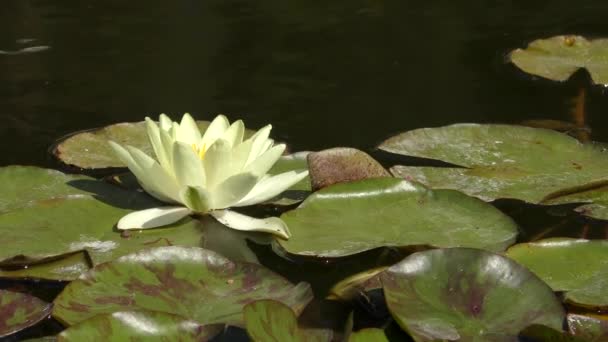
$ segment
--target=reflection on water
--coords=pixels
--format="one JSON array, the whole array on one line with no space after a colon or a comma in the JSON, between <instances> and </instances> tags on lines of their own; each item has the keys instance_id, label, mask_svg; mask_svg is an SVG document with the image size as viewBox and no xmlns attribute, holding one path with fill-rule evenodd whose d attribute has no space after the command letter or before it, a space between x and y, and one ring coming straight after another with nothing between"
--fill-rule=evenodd
<instances>
[{"instance_id":1,"label":"reflection on water","mask_svg":"<svg viewBox=\"0 0 608 342\"><path fill-rule=\"evenodd\" d=\"M273 123L276 138L290 142L295 150L309 150L341 145L369 148L388 136L402 130L460 122L498 122L515 123L528 119L570 120L570 101L586 83L585 77L563 84L530 78L504 62L505 53L536 38L565 33L608 36L605 24L606 2L599 0L573 6L571 1L458 1L408 2L396 0L339 0L330 2L217 0L203 1L97 1L4 0L0 18L0 50L19 53L0 54L0 166L10 163L52 165L45 151L55 138L70 132L121 121L133 121L162 112L174 113L176 118L187 111L202 119L221 113L244 119L252 127ZM587 107L594 139L608 140L607 97L601 87L588 90Z\"/></svg>"}]
</instances>

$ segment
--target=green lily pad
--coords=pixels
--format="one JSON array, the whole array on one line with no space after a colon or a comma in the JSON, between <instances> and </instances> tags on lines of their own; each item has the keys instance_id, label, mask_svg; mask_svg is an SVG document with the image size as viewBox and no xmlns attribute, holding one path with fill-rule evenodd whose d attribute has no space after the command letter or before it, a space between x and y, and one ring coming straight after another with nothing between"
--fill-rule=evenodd
<instances>
[{"instance_id":1,"label":"green lily pad","mask_svg":"<svg viewBox=\"0 0 608 342\"><path fill-rule=\"evenodd\" d=\"M588 341L572 335L567 332L560 330L558 330L544 326L544 325L535 324L527 327L521 331L519 335L520 339L525 341L544 342L588 342Z\"/></svg>"},{"instance_id":2,"label":"green lily pad","mask_svg":"<svg viewBox=\"0 0 608 342\"><path fill-rule=\"evenodd\" d=\"M48 317L51 311L52 305L32 296L26 294L4 290L0 289L0 338L20 331L26 328L34 325Z\"/></svg>"},{"instance_id":3,"label":"green lily pad","mask_svg":"<svg viewBox=\"0 0 608 342\"><path fill-rule=\"evenodd\" d=\"M389 172L382 167L378 162L366 153L354 148L339 147L316 152L310 153L307 158L310 169L310 173L312 189L316 191L334 184L371 178L386 177L390 177Z\"/></svg>"},{"instance_id":4,"label":"green lily pad","mask_svg":"<svg viewBox=\"0 0 608 342\"><path fill-rule=\"evenodd\" d=\"M296 315L290 307L280 302L273 300L258 300L248 304L243 308L246 331L253 341L260 342L272 341L291 342L320 341L331 341L333 334L330 330L324 329L304 329L299 327Z\"/></svg>"},{"instance_id":5,"label":"green lily pad","mask_svg":"<svg viewBox=\"0 0 608 342\"><path fill-rule=\"evenodd\" d=\"M222 323L238 325L243 324L242 307L253 300L272 299L282 301L299 313L312 297L310 286L304 282L295 286L276 274L257 264L233 262L214 252L199 248L174 247L159 247L137 252L97 266L78 279L70 283L54 301L53 317L68 325L73 325L96 315L121 311L146 310L165 312L190 318L202 324Z\"/></svg>"},{"instance_id":6,"label":"green lily pad","mask_svg":"<svg viewBox=\"0 0 608 342\"><path fill-rule=\"evenodd\" d=\"M91 266L86 252L78 252L66 255L49 261L31 265L5 268L0 268L0 278L21 279L40 279L58 281L70 281L76 279L83 273L89 270Z\"/></svg>"},{"instance_id":7,"label":"green lily pad","mask_svg":"<svg viewBox=\"0 0 608 342\"><path fill-rule=\"evenodd\" d=\"M389 341L386 335L382 329L374 328L365 328L354 332L352 332L349 337L348 342L387 342Z\"/></svg>"},{"instance_id":8,"label":"green lily pad","mask_svg":"<svg viewBox=\"0 0 608 342\"><path fill-rule=\"evenodd\" d=\"M575 314L568 314L567 317L568 327L571 334L589 342L599 342L608 340L608 318L598 316L594 316Z\"/></svg>"},{"instance_id":9,"label":"green lily pad","mask_svg":"<svg viewBox=\"0 0 608 342\"><path fill-rule=\"evenodd\" d=\"M90 342L123 341L195 341L199 342L208 341L222 331L224 325L210 325L204 326L192 320L166 313L149 311L129 311L99 315L68 328L58 335L58 341Z\"/></svg>"},{"instance_id":10,"label":"green lily pad","mask_svg":"<svg viewBox=\"0 0 608 342\"><path fill-rule=\"evenodd\" d=\"M380 281L380 274L385 271L388 267L379 267L373 269L367 270L350 276L340 281L330 289L330 293L327 299L337 299L345 301L350 301L360 295L364 295L365 292L376 289L382 288Z\"/></svg>"},{"instance_id":11,"label":"green lily pad","mask_svg":"<svg viewBox=\"0 0 608 342\"><path fill-rule=\"evenodd\" d=\"M464 248L430 250L412 254L383 273L381 277L388 307L400 326L410 333L416 341L448 340L483 341L502 340L516 336L524 328L532 324L540 324L560 330L565 314L562 305L549 287L531 272L506 257L486 251Z\"/></svg>"},{"instance_id":12,"label":"green lily pad","mask_svg":"<svg viewBox=\"0 0 608 342\"><path fill-rule=\"evenodd\" d=\"M1 267L6 270L7 266L29 265L54 260L63 255L84 251L88 253L95 265L143 248L171 245L200 246L203 236L203 232L197 220L186 219L166 228L121 234L112 229L121 217L134 210L157 206L157 202L147 195L136 191L127 191L101 181L82 176L74 177L46 169L26 167L8 167L0 169L0 174L13 175L10 193L1 197L5 208L13 208L4 211L0 217L0 261ZM17 194L28 193L26 202ZM46 186L40 183L37 178L48 182ZM64 273L60 277L69 278L68 274ZM30 273L22 269L21 274Z\"/></svg>"},{"instance_id":13,"label":"green lily pad","mask_svg":"<svg viewBox=\"0 0 608 342\"><path fill-rule=\"evenodd\" d=\"M520 126L503 125L457 124L436 128L424 128L402 133L383 142L378 148L394 153L439 160L463 167L418 167L396 166L390 169L394 176L418 181L432 188L453 189L487 201L503 198L517 199L538 204L559 196L585 190L608 183L608 153L594 144L583 144L570 136L550 130Z\"/></svg>"},{"instance_id":14,"label":"green lily pad","mask_svg":"<svg viewBox=\"0 0 608 342\"><path fill-rule=\"evenodd\" d=\"M289 226L292 236L289 240L274 240L288 254L323 257L341 257L384 246L398 246L427 245L439 247L452 247L456 246L477 247L497 251L503 250L514 242L517 234L517 228L513 220L489 204L456 191L446 190L433 191L419 185L395 178L378 178L346 183L337 184L314 193L303 202L297 209L284 213L281 217Z\"/></svg>"},{"instance_id":15,"label":"green lily pad","mask_svg":"<svg viewBox=\"0 0 608 342\"><path fill-rule=\"evenodd\" d=\"M576 71L581 68L585 68L590 73L594 83L608 85L608 61L606 57L608 53L608 39L600 39L588 40L582 36L562 35L544 39L539 39L530 43L526 49L517 49L511 52L510 57L512 62L522 70L528 73L557 81L565 81Z\"/></svg>"},{"instance_id":16,"label":"green lily pad","mask_svg":"<svg viewBox=\"0 0 608 342\"><path fill-rule=\"evenodd\" d=\"M608 186L602 186L600 187L558 197L549 201L545 202L545 204L555 204L580 203L587 203L576 208L575 210L581 214L593 218L603 220L608 220Z\"/></svg>"},{"instance_id":17,"label":"green lily pad","mask_svg":"<svg viewBox=\"0 0 608 342\"><path fill-rule=\"evenodd\" d=\"M518 244L508 249L506 255L528 268L552 287L554 291L566 291L566 299L578 305L608 307L608 295L606 278L608 278L608 241L559 238L552 238L535 242Z\"/></svg>"}]
</instances>

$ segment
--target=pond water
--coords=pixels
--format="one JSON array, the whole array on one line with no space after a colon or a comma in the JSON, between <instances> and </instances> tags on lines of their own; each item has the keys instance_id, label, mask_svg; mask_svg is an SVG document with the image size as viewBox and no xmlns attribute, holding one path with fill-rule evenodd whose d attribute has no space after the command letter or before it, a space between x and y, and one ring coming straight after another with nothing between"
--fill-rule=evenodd
<instances>
[{"instance_id":1,"label":"pond water","mask_svg":"<svg viewBox=\"0 0 608 342\"><path fill-rule=\"evenodd\" d=\"M591 86L585 71L577 74L569 82L559 83L528 76L506 61L507 53L535 39L561 34L581 34L589 37L608 36L606 21L608 2L601 0L574 3L568 0L442 1L415 2L398 0L272 1L214 0L157 1L3 0L0 17L0 165L19 164L58 167L47 150L57 138L72 132L167 113L177 120L186 111L205 121L222 112L232 119L243 118L248 127L256 128L272 122L274 138L288 142L292 150L316 150L337 146L351 146L370 151L384 139L404 130L463 122L516 123L532 119L570 120L574 101L581 88L586 88L586 119L594 140L608 142L608 94L603 87ZM343 275L323 276L337 272L342 265L312 266L304 272L266 250L260 250L260 260L293 280L311 280L305 273L317 273L313 285L321 293ZM546 216L546 209L526 208L507 202L498 204L524 227L559 225L562 220L558 215ZM383 255L368 262L372 264L394 262L396 257ZM523 239L543 237L543 229L535 230ZM345 261L361 268L365 255L355 261ZM564 226L558 235L568 236Z\"/></svg>"},{"instance_id":2,"label":"pond water","mask_svg":"<svg viewBox=\"0 0 608 342\"><path fill-rule=\"evenodd\" d=\"M606 36L605 15L608 5L605 1L588 1L574 6L571 1L440 1L415 3L393 0L289 1L144 1L4 0L0 16L0 50L8 52L36 46L33 52L0 55L0 165L13 164L55 165L46 152L55 139L70 132L125 121L136 121L165 112L176 118L188 111L200 119L208 119L221 112L232 118L243 118L251 128L273 123L275 137L289 142L294 150L313 150L343 145L369 149L398 131L463 122L488 122L517 123L527 119L552 119L567 120L578 88L589 84L584 74L577 80L563 84L529 77L504 60L509 51L537 38L567 33ZM594 139L608 141L607 96L602 88L592 87L587 97L587 112Z\"/></svg>"}]
</instances>

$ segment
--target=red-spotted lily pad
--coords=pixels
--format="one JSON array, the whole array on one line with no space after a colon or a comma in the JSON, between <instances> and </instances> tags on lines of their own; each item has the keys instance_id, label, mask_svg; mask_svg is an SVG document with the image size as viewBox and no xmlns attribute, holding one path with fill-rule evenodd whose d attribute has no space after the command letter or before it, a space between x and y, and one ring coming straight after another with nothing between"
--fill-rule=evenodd
<instances>
[{"instance_id":1,"label":"red-spotted lily pad","mask_svg":"<svg viewBox=\"0 0 608 342\"><path fill-rule=\"evenodd\" d=\"M440 247L450 247L461 246L483 248L500 252L513 243L517 234L517 228L513 220L492 206L482 201L451 190L430 190L424 187L407 181L394 178L376 178L330 186L312 194L296 209L285 213L281 217L288 225L292 234L290 240L279 240L275 242L287 253L296 255L326 257L341 257L384 246L399 246L428 245Z\"/></svg>"},{"instance_id":2,"label":"red-spotted lily pad","mask_svg":"<svg viewBox=\"0 0 608 342\"><path fill-rule=\"evenodd\" d=\"M570 194L608 183L608 153L593 144L583 144L569 136L555 131L521 126L504 125L457 124L443 127L417 129L397 135L384 142L378 147L386 151L405 155L439 160L457 165L462 167L420 167L396 166L390 169L395 176L418 181L432 188L455 189L487 201L503 198L517 199L539 204L564 194Z\"/></svg>"},{"instance_id":3,"label":"red-spotted lily pad","mask_svg":"<svg viewBox=\"0 0 608 342\"><path fill-rule=\"evenodd\" d=\"M0 177L10 184L9 191L0 193L0 202L5 211L0 210L0 266L6 270L7 266L36 264L56 259L64 255L86 250L95 265L143 248L171 245L200 246L203 235L199 221L187 219L167 228L122 234L114 230L115 223L122 217L133 210L154 206L159 204L146 194L136 191L129 191L105 182L82 176L69 176L59 172L41 168L12 166L0 169ZM68 272L57 276L61 280L73 279ZM27 271L22 270L21 274L26 275Z\"/></svg>"},{"instance_id":4,"label":"red-spotted lily pad","mask_svg":"<svg viewBox=\"0 0 608 342\"><path fill-rule=\"evenodd\" d=\"M318 341L320 342L331 341L333 334L331 330L323 329L307 329L299 327L296 315L290 307L280 302L272 300L259 300L246 305L243 311L247 332L253 341L260 342L270 341L293 342Z\"/></svg>"},{"instance_id":5,"label":"red-spotted lily pad","mask_svg":"<svg viewBox=\"0 0 608 342\"><path fill-rule=\"evenodd\" d=\"M586 341L595 342L608 341L608 318L600 316L596 316L576 314L568 314L567 319L569 331L574 336L576 336Z\"/></svg>"},{"instance_id":6,"label":"red-spotted lily pad","mask_svg":"<svg viewBox=\"0 0 608 342\"><path fill-rule=\"evenodd\" d=\"M600 39L588 40L584 37L573 35L562 35L544 39L539 39L532 42L524 49L517 49L511 52L510 57L512 62L522 70L528 73L557 81L565 81L576 71L581 68L585 68L590 73L594 83L608 85L608 62L606 58L608 54L608 39Z\"/></svg>"},{"instance_id":7,"label":"red-spotted lily pad","mask_svg":"<svg viewBox=\"0 0 608 342\"><path fill-rule=\"evenodd\" d=\"M416 341L450 340L473 341L486 341L501 340L514 337L524 328L533 324L541 324L559 330L565 317L564 311L560 302L549 287L533 273L506 257L485 251L465 248L452 248L431 250L415 253L388 269L381 277L388 307L400 326L410 333Z\"/></svg>"},{"instance_id":8,"label":"red-spotted lily pad","mask_svg":"<svg viewBox=\"0 0 608 342\"><path fill-rule=\"evenodd\" d=\"M46 318L50 314L52 305L32 296L26 294L4 290L0 290L0 338L17 332L34 325Z\"/></svg>"},{"instance_id":9,"label":"red-spotted lily pad","mask_svg":"<svg viewBox=\"0 0 608 342\"><path fill-rule=\"evenodd\" d=\"M56 299L53 316L68 325L73 325L96 315L121 311L140 310L149 310L169 313L187 317L203 324L222 323L242 325L242 307L251 301L263 299L274 299L283 302L299 313L312 297L309 285L304 283L293 285L278 275L257 264L233 262L214 252L200 248L172 247L158 247L123 256L113 261L97 266L77 280L71 282Z\"/></svg>"},{"instance_id":10,"label":"red-spotted lily pad","mask_svg":"<svg viewBox=\"0 0 608 342\"><path fill-rule=\"evenodd\" d=\"M58 335L58 341L89 342L124 341L166 341L201 342L208 341L222 331L223 325L210 325L204 326L192 320L166 313L149 311L125 311L99 315L75 325L65 330Z\"/></svg>"},{"instance_id":11,"label":"red-spotted lily pad","mask_svg":"<svg viewBox=\"0 0 608 342\"><path fill-rule=\"evenodd\" d=\"M608 241L602 240L593 240L558 238L552 238L535 242L518 244L510 248L506 254L511 258L528 268L552 287L554 291L566 291L566 299L571 302L580 305L592 307L608 307Z\"/></svg>"}]
</instances>

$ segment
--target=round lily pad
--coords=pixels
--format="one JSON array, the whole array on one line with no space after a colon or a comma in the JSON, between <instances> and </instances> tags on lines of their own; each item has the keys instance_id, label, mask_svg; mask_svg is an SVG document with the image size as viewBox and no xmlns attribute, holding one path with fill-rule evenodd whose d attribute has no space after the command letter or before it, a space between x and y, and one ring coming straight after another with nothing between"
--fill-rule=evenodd
<instances>
[{"instance_id":1,"label":"round lily pad","mask_svg":"<svg viewBox=\"0 0 608 342\"><path fill-rule=\"evenodd\" d=\"M63 255L86 250L95 265L143 248L171 245L200 246L204 234L197 220L186 219L166 228L129 233L122 235L113 229L117 221L131 211L159 205L149 195L136 191L128 191L104 182L81 176L68 176L62 173L45 169L28 167L0 167L0 175L7 177L12 174L10 191L0 195L5 210L0 217L0 261L2 267L17 265L28 265L54 260ZM28 273L25 269L20 274ZM18 195L24 193L23 198Z\"/></svg>"},{"instance_id":2,"label":"round lily pad","mask_svg":"<svg viewBox=\"0 0 608 342\"><path fill-rule=\"evenodd\" d=\"M424 251L412 254L383 273L381 277L388 307L400 326L410 333L416 341L451 340L474 341L487 341L512 339L524 328L532 324L542 324L560 331L565 315L563 307L550 288L530 271L504 256L476 249L462 248L451 248Z\"/></svg>"},{"instance_id":3,"label":"round lily pad","mask_svg":"<svg viewBox=\"0 0 608 342\"><path fill-rule=\"evenodd\" d=\"M528 268L552 287L554 291L566 291L566 299L578 305L608 307L608 281L608 241L559 238L552 238L535 242L518 244L508 249L506 255Z\"/></svg>"},{"instance_id":4,"label":"round lily pad","mask_svg":"<svg viewBox=\"0 0 608 342\"><path fill-rule=\"evenodd\" d=\"M418 181L432 188L454 189L487 201L503 198L517 199L538 204L566 194L574 193L608 183L608 152L593 144L584 144L569 136L552 130L510 125L457 124L443 127L417 129L400 134L389 139L382 143L379 148L393 153L439 160L462 167L419 167L397 166L390 169L395 176Z\"/></svg>"},{"instance_id":5,"label":"round lily pad","mask_svg":"<svg viewBox=\"0 0 608 342\"><path fill-rule=\"evenodd\" d=\"M595 342L608 341L608 318L599 316L575 314L568 314L567 317L568 327L571 334L584 340L584 341Z\"/></svg>"},{"instance_id":6,"label":"round lily pad","mask_svg":"<svg viewBox=\"0 0 608 342\"><path fill-rule=\"evenodd\" d=\"M251 339L257 342L273 341L290 342L300 342L311 341L328 342L332 340L333 334L331 330L325 329L307 329L299 327L296 315L290 307L280 302L273 300L259 300L250 303L245 306L243 310L246 330Z\"/></svg>"},{"instance_id":7,"label":"round lily pad","mask_svg":"<svg viewBox=\"0 0 608 342\"><path fill-rule=\"evenodd\" d=\"M58 341L90 342L123 341L181 341L186 342L191 341L202 342L210 340L223 330L223 325L210 325L204 326L194 321L179 316L161 312L145 311L125 311L99 315L68 328L58 335Z\"/></svg>"},{"instance_id":8,"label":"round lily pad","mask_svg":"<svg viewBox=\"0 0 608 342\"><path fill-rule=\"evenodd\" d=\"M283 302L299 313L312 297L310 286L304 282L295 286L276 274L257 264L233 262L212 251L193 247L154 247L153 248L124 256L112 261L95 267L78 279L70 283L55 300L53 316L68 325L73 325L96 315L128 310L149 310L169 313L192 319L202 324L222 323L238 325L243 324L242 307L251 301L263 299L273 299Z\"/></svg>"},{"instance_id":9,"label":"round lily pad","mask_svg":"<svg viewBox=\"0 0 608 342\"><path fill-rule=\"evenodd\" d=\"M590 73L594 83L608 85L608 61L606 57L608 53L608 39L600 39L588 40L584 37L572 35L561 35L545 39L539 39L530 43L526 49L517 49L511 52L510 57L512 62L522 70L528 73L557 81L565 81L576 71L581 68L585 68Z\"/></svg>"},{"instance_id":10,"label":"round lily pad","mask_svg":"<svg viewBox=\"0 0 608 342\"><path fill-rule=\"evenodd\" d=\"M274 240L288 254L323 257L341 257L384 246L398 246L427 245L439 247L453 247L457 246L476 247L497 251L503 250L514 242L517 232L517 227L513 220L489 204L456 191L448 190L430 190L422 186L394 178L377 178L353 182L337 184L314 193L303 202L297 209L284 213L281 217L288 225L292 234L290 240Z\"/></svg>"},{"instance_id":11,"label":"round lily pad","mask_svg":"<svg viewBox=\"0 0 608 342\"><path fill-rule=\"evenodd\" d=\"M52 305L30 295L0 289L0 338L20 331L36 324L49 316Z\"/></svg>"}]
</instances>

